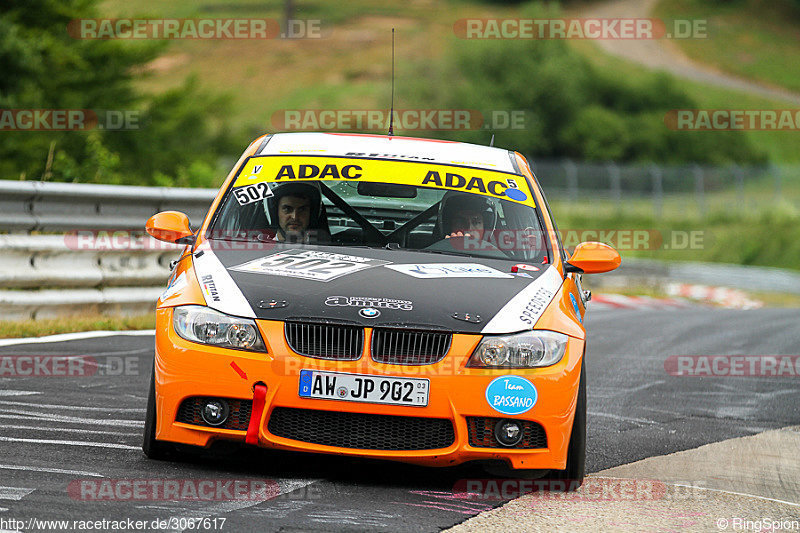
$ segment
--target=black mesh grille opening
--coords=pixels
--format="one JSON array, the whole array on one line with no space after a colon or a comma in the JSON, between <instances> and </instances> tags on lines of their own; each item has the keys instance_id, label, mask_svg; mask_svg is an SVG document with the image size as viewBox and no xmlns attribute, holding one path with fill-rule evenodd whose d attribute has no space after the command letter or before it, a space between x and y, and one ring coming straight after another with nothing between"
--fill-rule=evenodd
<instances>
[{"instance_id":1,"label":"black mesh grille opening","mask_svg":"<svg viewBox=\"0 0 800 533\"><path fill-rule=\"evenodd\" d=\"M436 363L444 358L450 347L452 335L447 333L412 330L390 329L377 329L373 331L371 352L373 360L382 363L408 365L423 365Z\"/></svg>"},{"instance_id":2,"label":"black mesh grille opening","mask_svg":"<svg viewBox=\"0 0 800 533\"><path fill-rule=\"evenodd\" d=\"M455 442L455 435L452 423L449 419L426 418L368 414L276 407L271 413L268 425L269 432L280 437L315 444L357 449L384 450L422 450L446 448Z\"/></svg>"},{"instance_id":3,"label":"black mesh grille opening","mask_svg":"<svg viewBox=\"0 0 800 533\"><path fill-rule=\"evenodd\" d=\"M356 326L286 322L285 327L285 334L287 342L293 351L299 354L316 358L336 360L357 360L362 356L364 333L363 328Z\"/></svg>"},{"instance_id":4,"label":"black mesh grille opening","mask_svg":"<svg viewBox=\"0 0 800 533\"><path fill-rule=\"evenodd\" d=\"M469 439L470 445L474 447L491 448L509 448L500 444L495 437L494 431L496 423L503 419L499 418L477 417L466 417L468 428ZM523 437L521 442L512 448L532 449L547 448L547 440L544 428L536 422L513 419L522 425L523 429Z\"/></svg>"},{"instance_id":5,"label":"black mesh grille opening","mask_svg":"<svg viewBox=\"0 0 800 533\"><path fill-rule=\"evenodd\" d=\"M214 427L224 429L247 431L252 409L252 401L236 399L203 397L192 397L184 400L179 407L176 421L178 422L208 427ZM202 419L201 412L202 407L207 401L213 399L219 400L223 399L229 404L229 416L225 423L219 426L212 426L208 424Z\"/></svg>"}]
</instances>

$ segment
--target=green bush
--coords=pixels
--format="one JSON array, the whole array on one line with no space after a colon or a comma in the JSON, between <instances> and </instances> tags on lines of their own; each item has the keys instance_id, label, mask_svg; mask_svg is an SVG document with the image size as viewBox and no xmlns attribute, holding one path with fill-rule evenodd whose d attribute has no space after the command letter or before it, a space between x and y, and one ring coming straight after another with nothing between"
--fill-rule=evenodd
<instances>
[{"instance_id":1,"label":"green bush","mask_svg":"<svg viewBox=\"0 0 800 533\"><path fill-rule=\"evenodd\" d=\"M698 107L670 75L654 73L635 80L622 79L618 73L595 67L564 40L488 40L461 40L441 64L425 66L403 74L403 80L410 80L407 90L421 107L439 107L447 109L508 110L523 111L528 119L525 128L520 130L507 129L454 132L451 137L458 140L487 144L491 134L496 134L496 144L540 157L569 157L586 160L602 160L721 163L730 162L762 162L767 158L752 146L746 137L734 132L687 132L670 130L663 120L669 110ZM535 3L523 9L523 16L527 18L562 17L560 11Z\"/></svg>"}]
</instances>

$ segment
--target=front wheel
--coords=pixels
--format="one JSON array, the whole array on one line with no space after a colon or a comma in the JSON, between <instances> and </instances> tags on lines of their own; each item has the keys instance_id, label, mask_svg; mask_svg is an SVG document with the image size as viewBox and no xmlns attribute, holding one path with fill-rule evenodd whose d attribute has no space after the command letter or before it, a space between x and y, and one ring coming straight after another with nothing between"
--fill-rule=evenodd
<instances>
[{"instance_id":1,"label":"front wheel","mask_svg":"<svg viewBox=\"0 0 800 533\"><path fill-rule=\"evenodd\" d=\"M171 446L165 442L157 441L155 437L156 431L156 415L155 382L155 369L153 368L148 398L142 449L147 457L154 460L163 460L168 459L171 451Z\"/></svg>"},{"instance_id":2,"label":"front wheel","mask_svg":"<svg viewBox=\"0 0 800 533\"><path fill-rule=\"evenodd\" d=\"M573 491L580 487L585 477L585 464L587 429L587 402L585 366L582 362L578 395L574 419L569 443L566 468L562 470L551 470L549 478L553 480L566 481L566 491Z\"/></svg>"}]
</instances>

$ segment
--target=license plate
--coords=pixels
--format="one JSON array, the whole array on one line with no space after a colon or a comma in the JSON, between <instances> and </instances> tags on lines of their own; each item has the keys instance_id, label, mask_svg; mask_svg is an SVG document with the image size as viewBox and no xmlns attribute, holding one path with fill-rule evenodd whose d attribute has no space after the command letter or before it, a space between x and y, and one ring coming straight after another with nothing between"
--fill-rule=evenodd
<instances>
[{"instance_id":1,"label":"license plate","mask_svg":"<svg viewBox=\"0 0 800 533\"><path fill-rule=\"evenodd\" d=\"M355 374L310 370L300 370L299 396L304 398L337 400L384 404L415 406L427 407L429 391L429 380L422 378L405 378Z\"/></svg>"}]
</instances>

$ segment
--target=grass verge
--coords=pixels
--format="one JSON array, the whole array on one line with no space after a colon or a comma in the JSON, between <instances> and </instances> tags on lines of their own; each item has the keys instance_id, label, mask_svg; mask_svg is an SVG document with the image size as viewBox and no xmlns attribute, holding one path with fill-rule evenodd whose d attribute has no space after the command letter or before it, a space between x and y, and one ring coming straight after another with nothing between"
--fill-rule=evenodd
<instances>
[{"instance_id":1,"label":"grass verge","mask_svg":"<svg viewBox=\"0 0 800 533\"><path fill-rule=\"evenodd\" d=\"M796 67L800 60L800 9L785 0L743 0L726 2L702 0L662 0L656 5L655 16L669 21L677 19L707 20L708 38L688 39L677 39L673 41L689 57L738 76L800 92L800 73Z\"/></svg>"},{"instance_id":2,"label":"grass verge","mask_svg":"<svg viewBox=\"0 0 800 533\"><path fill-rule=\"evenodd\" d=\"M154 329L155 325L155 313L147 313L149 314L126 317L95 315L78 316L26 321L0 321L0 338L25 338L86 331L105 330L118 331Z\"/></svg>"},{"instance_id":3,"label":"grass verge","mask_svg":"<svg viewBox=\"0 0 800 533\"><path fill-rule=\"evenodd\" d=\"M565 237L565 246L571 249L581 240L600 240L619 249L624 261L625 257L637 257L668 261L689 261L712 262L771 267L800 270L800 216L795 212L767 211L750 214L733 209L729 212L719 212L704 219L674 219L610 213L578 214L573 205L563 202L552 202L560 230ZM634 230L645 230L647 238L634 242L631 237ZM606 234L587 234L587 230L594 231L607 230ZM619 240L627 234L629 240Z\"/></svg>"}]
</instances>

